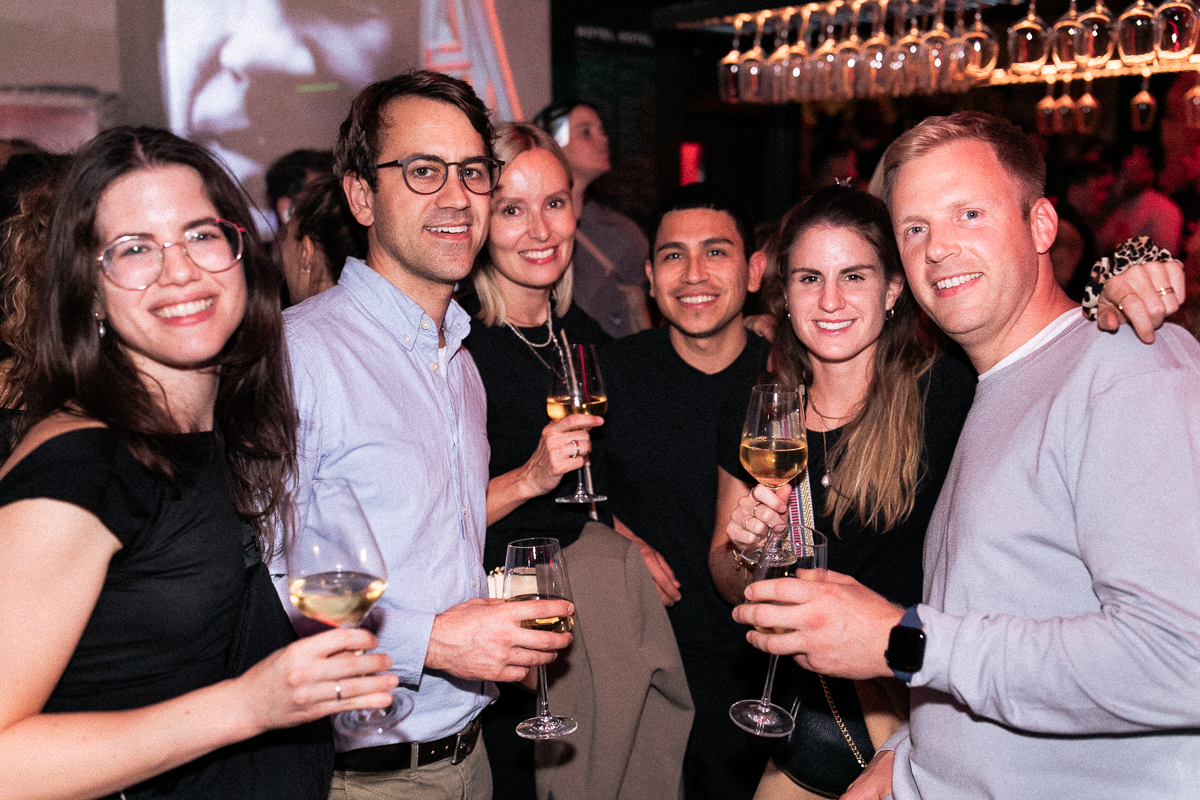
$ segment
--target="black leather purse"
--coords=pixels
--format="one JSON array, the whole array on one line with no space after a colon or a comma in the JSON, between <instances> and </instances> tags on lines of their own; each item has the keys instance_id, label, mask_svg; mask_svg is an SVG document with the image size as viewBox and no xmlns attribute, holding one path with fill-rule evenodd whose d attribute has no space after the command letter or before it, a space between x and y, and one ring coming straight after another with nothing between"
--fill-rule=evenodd
<instances>
[{"instance_id":1,"label":"black leather purse","mask_svg":"<svg viewBox=\"0 0 1200 800\"><path fill-rule=\"evenodd\" d=\"M771 740L770 755L775 764L796 783L808 790L823 797L836 798L841 796L875 754L855 685L851 680L821 676L804 669L792 662L781 704L792 709L796 728L788 738Z\"/></svg>"}]
</instances>

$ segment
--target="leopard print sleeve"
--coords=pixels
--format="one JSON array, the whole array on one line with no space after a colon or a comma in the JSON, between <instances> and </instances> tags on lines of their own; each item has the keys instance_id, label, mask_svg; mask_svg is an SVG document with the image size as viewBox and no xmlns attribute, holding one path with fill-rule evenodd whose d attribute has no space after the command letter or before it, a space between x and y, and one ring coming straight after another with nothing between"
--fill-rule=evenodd
<instances>
[{"instance_id":1,"label":"leopard print sleeve","mask_svg":"<svg viewBox=\"0 0 1200 800\"><path fill-rule=\"evenodd\" d=\"M1096 320L1098 302L1105 283L1110 279L1136 264L1171 260L1172 256L1168 251L1153 244L1149 236L1130 238L1117 247L1112 258L1104 257L1098 260L1093 267L1090 280L1085 288L1082 305L1085 315L1092 320Z\"/></svg>"}]
</instances>

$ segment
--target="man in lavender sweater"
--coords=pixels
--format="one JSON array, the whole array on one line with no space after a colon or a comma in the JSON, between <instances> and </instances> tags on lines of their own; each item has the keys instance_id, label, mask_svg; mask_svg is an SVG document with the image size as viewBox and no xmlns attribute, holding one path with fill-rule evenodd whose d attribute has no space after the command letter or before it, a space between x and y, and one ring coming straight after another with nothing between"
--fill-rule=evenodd
<instances>
[{"instance_id":1,"label":"man in lavender sweater","mask_svg":"<svg viewBox=\"0 0 1200 800\"><path fill-rule=\"evenodd\" d=\"M823 673L855 678L895 675L912 686L912 716L847 793L846 798L1065 798L1200 798L1200 346L1177 327L1166 325L1147 348L1126 327L1113 336L1096 330L1055 284L1048 254L1058 223L1053 207L1042 195L1045 171L1040 157L1018 129L988 115L969 113L927 120L890 146L873 186L889 204L910 287L930 317L965 349L981 381L926 538L924 604L899 610L850 579L833 573L825 584L791 580L753 585L735 615L741 622L796 629L789 635L750 634L751 642ZM1157 287L1164 298L1183 290L1166 277Z\"/></svg>"}]
</instances>

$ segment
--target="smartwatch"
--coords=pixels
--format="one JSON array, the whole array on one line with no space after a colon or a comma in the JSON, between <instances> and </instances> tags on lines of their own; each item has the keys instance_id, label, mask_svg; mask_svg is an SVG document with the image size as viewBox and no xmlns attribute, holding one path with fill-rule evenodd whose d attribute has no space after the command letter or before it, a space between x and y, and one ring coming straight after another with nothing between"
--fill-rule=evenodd
<instances>
[{"instance_id":1,"label":"smartwatch","mask_svg":"<svg viewBox=\"0 0 1200 800\"><path fill-rule=\"evenodd\" d=\"M899 624L892 629L889 638L888 647L885 653L886 663L899 681L906 683L912 680L914 674L921 669L925 653L926 639L916 605L907 609Z\"/></svg>"}]
</instances>

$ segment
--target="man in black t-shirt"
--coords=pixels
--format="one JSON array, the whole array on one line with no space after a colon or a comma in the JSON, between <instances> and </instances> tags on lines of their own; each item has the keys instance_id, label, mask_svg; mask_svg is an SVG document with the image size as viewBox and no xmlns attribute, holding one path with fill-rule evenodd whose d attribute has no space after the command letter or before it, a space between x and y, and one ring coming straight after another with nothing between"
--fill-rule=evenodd
<instances>
[{"instance_id":1,"label":"man in black t-shirt","mask_svg":"<svg viewBox=\"0 0 1200 800\"><path fill-rule=\"evenodd\" d=\"M646 269L652 293L668 325L618 340L601 351L609 404L604 436L607 449L603 479L617 530L638 544L654 578L673 625L696 710L684 768L686 798L751 799L767 760L764 750L729 720L728 705L761 692L766 660L745 642L745 628L732 621L731 607L719 597L709 576L708 559L716 515L718 416L724 397L755 381L765 369L768 344L744 329L742 310L748 291L757 291L766 263L765 254L753 251L753 227L741 204L722 191L702 183L676 189L657 210L651 232L652 250Z\"/></svg>"}]
</instances>

